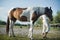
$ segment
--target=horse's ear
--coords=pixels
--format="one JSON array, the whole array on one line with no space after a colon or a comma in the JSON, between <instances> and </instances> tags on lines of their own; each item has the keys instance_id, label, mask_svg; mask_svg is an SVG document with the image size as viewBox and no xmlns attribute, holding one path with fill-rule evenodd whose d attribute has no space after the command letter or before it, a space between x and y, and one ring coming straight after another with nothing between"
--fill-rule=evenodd
<instances>
[{"instance_id":1,"label":"horse's ear","mask_svg":"<svg viewBox=\"0 0 60 40\"><path fill-rule=\"evenodd\" d=\"M51 10L51 7L50 8Z\"/></svg>"}]
</instances>

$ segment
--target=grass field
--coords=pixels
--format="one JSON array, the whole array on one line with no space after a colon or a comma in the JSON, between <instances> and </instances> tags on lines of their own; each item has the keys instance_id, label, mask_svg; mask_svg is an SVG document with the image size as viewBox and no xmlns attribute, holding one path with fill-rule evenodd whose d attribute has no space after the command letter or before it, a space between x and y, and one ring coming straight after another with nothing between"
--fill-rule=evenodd
<instances>
[{"instance_id":1,"label":"grass field","mask_svg":"<svg viewBox=\"0 0 60 40\"><path fill-rule=\"evenodd\" d=\"M60 28L55 28L51 27L50 30L51 31L55 33L51 33L51 32L46 36L49 38L43 39L41 34L33 34L33 36L34 40L60 40ZM26 36L28 35L18 35L17 33L16 37L10 37L5 34L0 34L0 40L31 40ZM35 27L33 28L37 30L43 28L41 27ZM2 27L5 27L5 25L0 25L0 29ZM20 28L16 26L15 26L14 28ZM26 30L26 27L22 27L25 28Z\"/></svg>"},{"instance_id":2,"label":"grass field","mask_svg":"<svg viewBox=\"0 0 60 40\"><path fill-rule=\"evenodd\" d=\"M47 38L48 37L49 38L43 39L42 36L43 35L38 34L37 35L33 35L34 40L56 40L60 40L60 34L48 34ZM16 37L8 37L10 36L0 34L0 40L31 40L26 36L17 35Z\"/></svg>"}]
</instances>

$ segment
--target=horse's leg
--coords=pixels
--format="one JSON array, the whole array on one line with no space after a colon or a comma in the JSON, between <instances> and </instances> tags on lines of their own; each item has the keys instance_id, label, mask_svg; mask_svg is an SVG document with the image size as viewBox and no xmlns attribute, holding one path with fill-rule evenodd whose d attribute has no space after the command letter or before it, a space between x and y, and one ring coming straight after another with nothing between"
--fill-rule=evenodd
<instances>
[{"instance_id":1,"label":"horse's leg","mask_svg":"<svg viewBox=\"0 0 60 40\"><path fill-rule=\"evenodd\" d=\"M42 29L43 39L45 36L45 29L46 27L44 23L43 24L43 31Z\"/></svg>"},{"instance_id":2,"label":"horse's leg","mask_svg":"<svg viewBox=\"0 0 60 40\"><path fill-rule=\"evenodd\" d=\"M46 25L45 37L46 37L49 31L50 31L50 26L48 22Z\"/></svg>"},{"instance_id":3,"label":"horse's leg","mask_svg":"<svg viewBox=\"0 0 60 40\"><path fill-rule=\"evenodd\" d=\"M43 23L43 38L47 38L46 37L50 29L50 27L49 23L45 22L47 23Z\"/></svg>"},{"instance_id":4,"label":"horse's leg","mask_svg":"<svg viewBox=\"0 0 60 40\"><path fill-rule=\"evenodd\" d=\"M9 25L10 21L9 20L9 16L7 19L6 29L6 33L8 36L9 30Z\"/></svg>"},{"instance_id":5,"label":"horse's leg","mask_svg":"<svg viewBox=\"0 0 60 40\"><path fill-rule=\"evenodd\" d=\"M31 20L30 25L28 37L32 40L33 38L33 24Z\"/></svg>"},{"instance_id":6,"label":"horse's leg","mask_svg":"<svg viewBox=\"0 0 60 40\"><path fill-rule=\"evenodd\" d=\"M12 20L10 20L9 31L9 36L16 36L14 34L13 27L15 22Z\"/></svg>"},{"instance_id":7,"label":"horse's leg","mask_svg":"<svg viewBox=\"0 0 60 40\"><path fill-rule=\"evenodd\" d=\"M30 23L29 34L28 35L31 40L33 40L33 23L32 16L33 14L31 13L34 13L34 10L31 10L30 15Z\"/></svg>"}]
</instances>

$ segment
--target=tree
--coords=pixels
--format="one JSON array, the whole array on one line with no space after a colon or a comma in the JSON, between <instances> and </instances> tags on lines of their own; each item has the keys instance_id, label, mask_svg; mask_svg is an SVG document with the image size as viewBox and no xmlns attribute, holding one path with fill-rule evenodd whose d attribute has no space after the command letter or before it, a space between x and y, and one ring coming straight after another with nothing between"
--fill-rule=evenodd
<instances>
[{"instance_id":1,"label":"tree","mask_svg":"<svg viewBox=\"0 0 60 40\"><path fill-rule=\"evenodd\" d=\"M6 22L1 20L0 21L0 25L6 25Z\"/></svg>"},{"instance_id":2,"label":"tree","mask_svg":"<svg viewBox=\"0 0 60 40\"><path fill-rule=\"evenodd\" d=\"M58 11L56 16L55 17L55 23L60 23L60 11Z\"/></svg>"}]
</instances>

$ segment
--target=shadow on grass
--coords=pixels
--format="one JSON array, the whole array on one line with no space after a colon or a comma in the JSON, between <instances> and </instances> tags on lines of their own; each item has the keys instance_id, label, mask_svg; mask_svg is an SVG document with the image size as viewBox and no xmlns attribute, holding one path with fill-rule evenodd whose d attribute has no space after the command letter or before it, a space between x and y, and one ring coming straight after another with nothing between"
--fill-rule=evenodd
<instances>
[{"instance_id":1,"label":"shadow on grass","mask_svg":"<svg viewBox=\"0 0 60 40\"><path fill-rule=\"evenodd\" d=\"M40 38L34 38L34 40L60 40L60 38L44 38L46 39Z\"/></svg>"}]
</instances>

